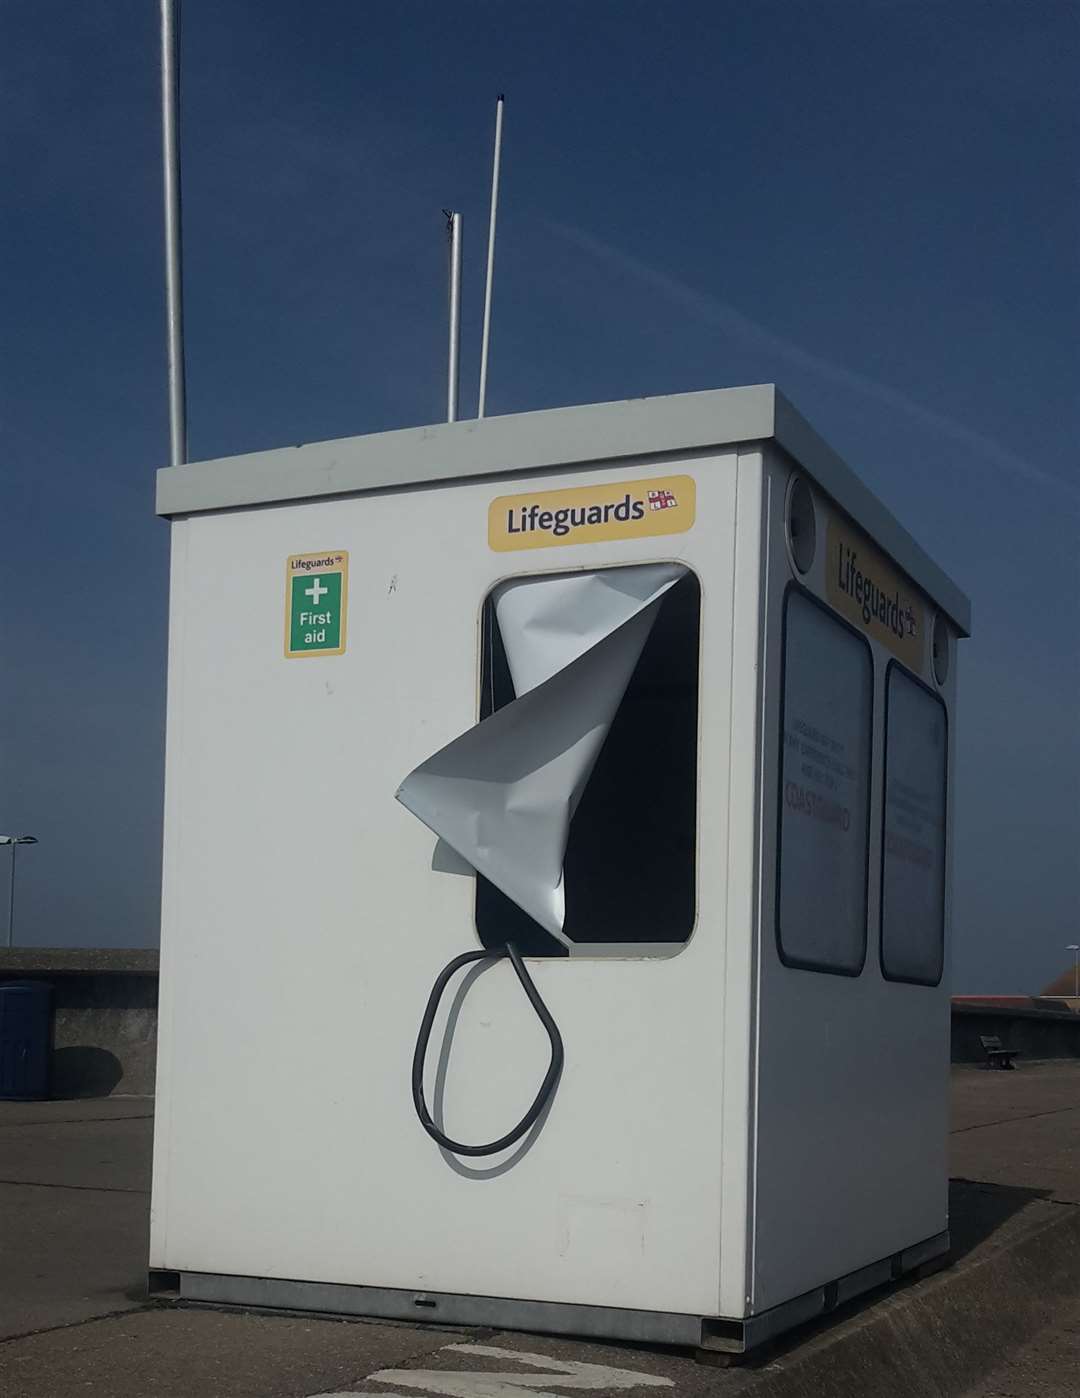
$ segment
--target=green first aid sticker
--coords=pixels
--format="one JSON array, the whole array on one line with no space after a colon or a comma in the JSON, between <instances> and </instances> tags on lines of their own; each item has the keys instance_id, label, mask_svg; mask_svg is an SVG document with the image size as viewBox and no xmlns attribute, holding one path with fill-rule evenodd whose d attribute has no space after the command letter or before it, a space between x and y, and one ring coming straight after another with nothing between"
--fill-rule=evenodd
<instances>
[{"instance_id":1,"label":"green first aid sticker","mask_svg":"<svg viewBox=\"0 0 1080 1398\"><path fill-rule=\"evenodd\" d=\"M285 658L298 658L314 655L341 655L345 652L348 572L348 554L342 550L327 553L294 555L289 557L286 565Z\"/></svg>"}]
</instances>

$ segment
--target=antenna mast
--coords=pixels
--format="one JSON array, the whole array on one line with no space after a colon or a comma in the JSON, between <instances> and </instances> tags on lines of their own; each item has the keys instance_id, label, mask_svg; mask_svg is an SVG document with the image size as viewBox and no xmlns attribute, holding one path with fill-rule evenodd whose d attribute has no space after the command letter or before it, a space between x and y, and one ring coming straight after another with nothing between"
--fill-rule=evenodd
<instances>
[{"instance_id":1,"label":"antenna mast","mask_svg":"<svg viewBox=\"0 0 1080 1398\"><path fill-rule=\"evenodd\" d=\"M499 93L496 104L495 132L486 275L481 352L478 409L478 418L483 418L485 414L493 283L497 207L501 157L502 130L505 96Z\"/></svg>"},{"instance_id":2,"label":"antenna mast","mask_svg":"<svg viewBox=\"0 0 1080 1398\"><path fill-rule=\"evenodd\" d=\"M447 232L449 243L449 336L447 422L455 422L458 415L461 304L462 228L462 215L457 212L443 209L447 222Z\"/></svg>"},{"instance_id":3,"label":"antenna mast","mask_svg":"<svg viewBox=\"0 0 1080 1398\"><path fill-rule=\"evenodd\" d=\"M161 0L161 91L163 154L169 416L170 426L170 464L177 465L187 461L186 391L183 328L182 282L181 210L178 116L179 61L178 50L178 0Z\"/></svg>"}]
</instances>

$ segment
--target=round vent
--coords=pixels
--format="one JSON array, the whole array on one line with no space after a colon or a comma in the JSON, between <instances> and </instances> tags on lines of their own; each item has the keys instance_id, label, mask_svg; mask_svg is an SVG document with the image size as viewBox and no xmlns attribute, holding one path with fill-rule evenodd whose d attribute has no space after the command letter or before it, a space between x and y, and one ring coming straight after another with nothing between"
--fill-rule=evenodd
<instances>
[{"instance_id":1,"label":"round vent","mask_svg":"<svg viewBox=\"0 0 1080 1398\"><path fill-rule=\"evenodd\" d=\"M816 532L815 513L812 493L803 478L794 478L789 491L787 507L787 538L792 561L799 573L806 574L813 564L816 548Z\"/></svg>"},{"instance_id":2,"label":"round vent","mask_svg":"<svg viewBox=\"0 0 1080 1398\"><path fill-rule=\"evenodd\" d=\"M943 685L946 681L949 672L950 654L950 641L948 624L943 614L939 612L935 618L932 636L932 660L933 672L938 684Z\"/></svg>"}]
</instances>

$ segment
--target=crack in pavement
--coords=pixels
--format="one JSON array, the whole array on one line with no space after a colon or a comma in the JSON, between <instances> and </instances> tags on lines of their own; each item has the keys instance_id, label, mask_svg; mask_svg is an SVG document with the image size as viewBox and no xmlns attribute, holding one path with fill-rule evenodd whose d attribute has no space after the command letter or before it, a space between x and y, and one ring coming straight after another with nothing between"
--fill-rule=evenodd
<instances>
[{"instance_id":1,"label":"crack in pavement","mask_svg":"<svg viewBox=\"0 0 1080 1398\"><path fill-rule=\"evenodd\" d=\"M67 1322L52 1326L45 1326L6 1336L0 1336L0 1346L35 1337L97 1324L101 1322L124 1318L156 1310L162 1310L168 1308L162 1304L149 1300L126 1308L113 1310L79 1320Z\"/></svg>"},{"instance_id":2,"label":"crack in pavement","mask_svg":"<svg viewBox=\"0 0 1080 1398\"><path fill-rule=\"evenodd\" d=\"M1029 1120L1071 1112L1080 1111L1080 1106L1074 1105L1016 1116L1012 1116L987 1122L980 1122L972 1125L951 1130L950 1135L956 1135L990 1127L1010 1124L1016 1122Z\"/></svg>"},{"instance_id":3,"label":"crack in pavement","mask_svg":"<svg viewBox=\"0 0 1080 1398\"><path fill-rule=\"evenodd\" d=\"M123 1121L150 1120L155 1116L152 1112L146 1114L72 1118L44 1119L29 1121L6 1121L0 1120L0 1130L7 1129L16 1130L28 1127L49 1126L68 1124L84 1125L102 1123L114 1123Z\"/></svg>"},{"instance_id":4,"label":"crack in pavement","mask_svg":"<svg viewBox=\"0 0 1080 1398\"><path fill-rule=\"evenodd\" d=\"M95 1186L46 1182L33 1180L0 1178L0 1186L19 1186L33 1188L61 1189L85 1192L104 1192L143 1195L149 1195L149 1188L142 1189L111 1186Z\"/></svg>"}]
</instances>

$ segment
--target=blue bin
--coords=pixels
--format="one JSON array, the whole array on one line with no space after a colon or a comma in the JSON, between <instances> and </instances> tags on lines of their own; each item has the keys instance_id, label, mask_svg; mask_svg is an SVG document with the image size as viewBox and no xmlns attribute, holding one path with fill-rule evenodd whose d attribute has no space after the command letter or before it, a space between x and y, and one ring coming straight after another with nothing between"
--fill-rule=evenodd
<instances>
[{"instance_id":1,"label":"blue bin","mask_svg":"<svg viewBox=\"0 0 1080 1398\"><path fill-rule=\"evenodd\" d=\"M0 1099L43 1099L49 1097L52 1036L52 985L38 981L12 981L0 984Z\"/></svg>"}]
</instances>

